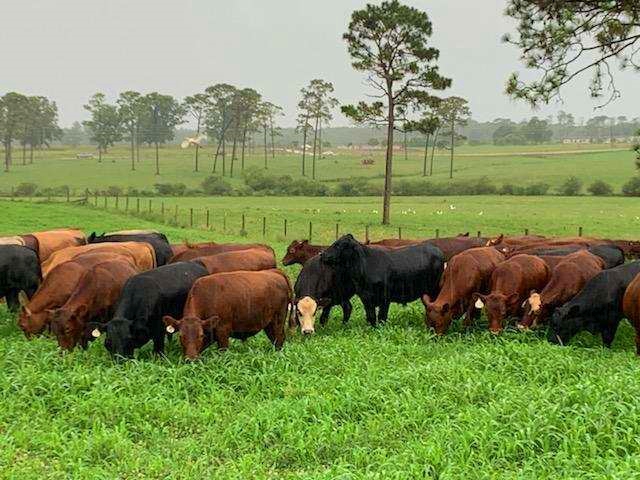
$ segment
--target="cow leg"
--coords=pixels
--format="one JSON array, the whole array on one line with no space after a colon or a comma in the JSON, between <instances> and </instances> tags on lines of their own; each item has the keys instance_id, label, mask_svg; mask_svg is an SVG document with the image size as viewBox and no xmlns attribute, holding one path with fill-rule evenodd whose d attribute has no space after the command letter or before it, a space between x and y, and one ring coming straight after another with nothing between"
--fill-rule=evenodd
<instances>
[{"instance_id":1,"label":"cow leg","mask_svg":"<svg viewBox=\"0 0 640 480\"><path fill-rule=\"evenodd\" d=\"M331 310L332 306L328 306L328 307L322 309L322 312L320 318L320 324L321 326L325 326L328 320Z\"/></svg>"},{"instance_id":2,"label":"cow leg","mask_svg":"<svg viewBox=\"0 0 640 480\"><path fill-rule=\"evenodd\" d=\"M375 304L374 306L372 303L363 301L364 306L366 315L367 322L373 327L377 327L377 320Z\"/></svg>"},{"instance_id":3,"label":"cow leg","mask_svg":"<svg viewBox=\"0 0 640 480\"><path fill-rule=\"evenodd\" d=\"M475 306L474 302L470 302L463 320L463 327L468 329L474 326L474 320L480 316L479 311Z\"/></svg>"},{"instance_id":4,"label":"cow leg","mask_svg":"<svg viewBox=\"0 0 640 480\"><path fill-rule=\"evenodd\" d=\"M346 301L341 304L341 307L343 311L343 324L347 324L349 321L352 311L352 305L350 301Z\"/></svg>"},{"instance_id":5,"label":"cow leg","mask_svg":"<svg viewBox=\"0 0 640 480\"><path fill-rule=\"evenodd\" d=\"M10 312L14 313L17 312L20 306L18 298L18 291L16 290L9 290L6 295L6 300L7 306Z\"/></svg>"},{"instance_id":6,"label":"cow leg","mask_svg":"<svg viewBox=\"0 0 640 480\"><path fill-rule=\"evenodd\" d=\"M230 327L223 326L215 328L215 337L218 344L218 349L222 351L227 350L229 346L229 339L231 332Z\"/></svg>"},{"instance_id":7,"label":"cow leg","mask_svg":"<svg viewBox=\"0 0 640 480\"><path fill-rule=\"evenodd\" d=\"M388 317L388 313L390 305L389 303L385 303L379 307L378 316L378 318L379 322L384 323L387 321Z\"/></svg>"},{"instance_id":8,"label":"cow leg","mask_svg":"<svg viewBox=\"0 0 640 480\"><path fill-rule=\"evenodd\" d=\"M270 340L274 346L276 350L280 350L282 348L284 341L284 330L282 325L278 322L274 321L267 325L264 330L266 335Z\"/></svg>"},{"instance_id":9,"label":"cow leg","mask_svg":"<svg viewBox=\"0 0 640 480\"><path fill-rule=\"evenodd\" d=\"M160 331L162 332L158 333L153 337L154 353L160 355L164 354L165 335L164 331Z\"/></svg>"},{"instance_id":10,"label":"cow leg","mask_svg":"<svg viewBox=\"0 0 640 480\"><path fill-rule=\"evenodd\" d=\"M615 326L607 325L601 332L602 340L605 347L610 348L615 337L616 329L617 331L617 326Z\"/></svg>"}]
</instances>

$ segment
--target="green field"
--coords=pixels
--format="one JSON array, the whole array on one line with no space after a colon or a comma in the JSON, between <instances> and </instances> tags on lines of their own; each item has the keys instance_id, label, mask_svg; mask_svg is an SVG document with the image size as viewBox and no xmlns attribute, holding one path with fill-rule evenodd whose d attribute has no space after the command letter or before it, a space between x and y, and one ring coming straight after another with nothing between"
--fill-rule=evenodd
<instances>
[{"instance_id":1,"label":"green field","mask_svg":"<svg viewBox=\"0 0 640 480\"><path fill-rule=\"evenodd\" d=\"M0 173L0 191L8 192L22 182L31 182L43 187L55 187L67 185L76 190L93 189L104 189L111 186L152 190L155 183L183 183L190 188L198 188L212 169L211 149L202 149L200 173L194 172L193 150L184 150L174 145L168 145L160 150L161 175L155 176L154 149L142 148L140 161L132 173L127 146L113 147L100 164L94 159L77 159L76 154L94 152L94 147L56 147L36 153L35 164L22 166L21 151L14 151L14 165L9 173ZM583 145L541 145L537 146L462 146L456 152L454 178L462 180L486 176L499 186L506 182L521 185L544 181L555 188L573 174L582 179L586 185L599 178L611 184L616 192L634 173L634 155L627 146ZM384 150L358 151L333 149L337 156L317 160L317 179L326 182L334 182L355 177L367 177L381 184L384 174ZM418 149L410 149L406 160L402 151L395 152L394 177L398 179L422 178L423 153ZM269 170L271 174L300 176L301 155L278 153L274 159L269 158ZM433 181L447 182L449 173L449 152L439 151L435 157ZM264 157L258 151L246 156L245 167L253 166L264 167ZM233 183L241 182L240 163L238 159L233 179L227 178ZM375 159L375 166L361 167L361 160L368 157ZM310 176L311 164L309 159L307 166Z\"/></svg>"},{"instance_id":2,"label":"green field","mask_svg":"<svg viewBox=\"0 0 640 480\"><path fill-rule=\"evenodd\" d=\"M465 334L457 324L445 338L434 338L424 327L422 306L392 307L388 324L374 331L366 325L358 301L352 322L344 328L335 317L312 338L290 337L282 352L274 352L263 334L243 343L235 340L224 355L209 348L198 363L184 363L175 342L168 346L167 358L154 358L148 346L132 361L115 365L98 340L87 350L61 355L52 339L25 340L12 318L0 309L0 478L399 478L636 478L640 467L639 360L635 357L632 329L624 322L611 350L603 349L599 340L583 333L564 349L547 344L542 334L525 334L509 331L498 337L488 334L484 324ZM568 221L584 223L588 234L638 237L637 204L630 199L513 199L513 204L490 198L427 199L411 216L400 213L415 198L395 201L396 217L409 218L427 232L437 226L447 233L466 228L522 226L522 222L547 233L563 233ZM137 227L163 229L172 240L260 240L250 228L245 238L229 227L226 233L161 225L104 209L56 204L0 201L4 213L0 226L4 234L75 224L89 231ZM236 213L249 208L285 210L294 222L307 220L313 204L318 222L332 223L336 216L364 226L377 199L252 199L209 199L206 203ZM288 239L275 236L269 239L281 256ZM428 213L440 204L457 208L433 217ZM183 199L194 204L206 199Z\"/></svg>"}]
</instances>

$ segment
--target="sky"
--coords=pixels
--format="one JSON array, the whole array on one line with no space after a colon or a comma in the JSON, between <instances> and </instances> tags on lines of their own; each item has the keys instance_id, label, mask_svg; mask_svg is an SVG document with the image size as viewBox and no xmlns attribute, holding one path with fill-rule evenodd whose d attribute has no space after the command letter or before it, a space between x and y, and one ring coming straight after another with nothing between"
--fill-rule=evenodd
<instances>
[{"instance_id":1,"label":"sky","mask_svg":"<svg viewBox=\"0 0 640 480\"><path fill-rule=\"evenodd\" d=\"M220 82L255 88L268 100L284 107L286 113L282 126L293 126L299 90L313 78L322 78L334 82L336 96L342 104L363 100L368 92L363 75L352 68L342 36L347 26L352 11L366 5L366 0L88 0L2 0L1 12L3 20L0 30L0 95L8 91L47 96L58 103L62 127L88 117L82 107L93 93L101 91L113 100L120 91L135 90L144 92L157 91L181 98ZM617 74L617 83L623 94L622 99L597 112L587 92L588 76L563 91L563 101L533 112L525 103L513 101L504 94L504 85L511 71L524 71L516 48L501 43L501 35L514 30L513 20L503 16L506 0L403 0L408 4L427 12L434 26L432 44L441 50L440 72L453 79L453 87L445 93L469 98L473 119L483 121L505 116L517 120L534 115L546 117L562 110L573 112L578 121L598 114L637 117L640 98L637 73L625 72ZM349 121L337 112L333 124L337 126L349 125Z\"/></svg>"}]
</instances>

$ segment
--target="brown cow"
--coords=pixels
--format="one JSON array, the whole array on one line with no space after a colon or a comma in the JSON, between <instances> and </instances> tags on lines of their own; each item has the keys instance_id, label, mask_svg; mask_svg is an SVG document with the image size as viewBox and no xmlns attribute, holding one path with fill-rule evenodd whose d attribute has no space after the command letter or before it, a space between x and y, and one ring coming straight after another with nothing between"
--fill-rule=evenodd
<instances>
[{"instance_id":1,"label":"brown cow","mask_svg":"<svg viewBox=\"0 0 640 480\"><path fill-rule=\"evenodd\" d=\"M276 269L276 260L273 253L262 249L254 250L232 251L210 256L200 257L193 260L204 266L210 274L237 271L254 271Z\"/></svg>"},{"instance_id":2,"label":"brown cow","mask_svg":"<svg viewBox=\"0 0 640 480\"><path fill-rule=\"evenodd\" d=\"M114 260L109 260L90 267L82 276L73 292L63 306L52 311L51 330L56 337L60 348L67 350L71 350L79 343L83 348L87 347L89 340L100 335L93 335L87 325L91 321L107 322L110 317L112 310L120 295L122 288L127 280L139 272L134 263L121 257Z\"/></svg>"},{"instance_id":3,"label":"brown cow","mask_svg":"<svg viewBox=\"0 0 640 480\"><path fill-rule=\"evenodd\" d=\"M471 237L467 234L460 234L455 237L449 237L426 239L421 240L385 239L378 241L369 243L370 246L376 246L390 248L401 248L407 246L423 243L428 243L437 247L443 252L446 262L455 255L471 248L482 247L486 245L488 239L480 237Z\"/></svg>"},{"instance_id":4,"label":"brown cow","mask_svg":"<svg viewBox=\"0 0 640 480\"><path fill-rule=\"evenodd\" d=\"M504 320L519 313L522 303L532 290L541 290L546 286L551 274L551 270L543 260L535 256L529 255L518 255L507 260L496 267L491 276L489 294L475 293L473 297L476 307L485 308L489 323L489 330L495 334L500 333L504 327Z\"/></svg>"},{"instance_id":5,"label":"brown cow","mask_svg":"<svg viewBox=\"0 0 640 480\"><path fill-rule=\"evenodd\" d=\"M253 336L263 330L278 350L282 347L284 340L285 320L292 301L292 292L288 279L284 273L276 269L257 272L231 272L215 274L200 278L194 283L186 302L182 319L177 320L169 316L162 317L168 333L179 331L184 356L191 360L196 359L204 348L215 340L221 350L227 349L230 337L244 339Z\"/></svg>"},{"instance_id":6,"label":"brown cow","mask_svg":"<svg viewBox=\"0 0 640 480\"><path fill-rule=\"evenodd\" d=\"M635 330L635 335L636 351L637 355L640 355L640 273L634 279L628 286L624 294L623 301L623 309L624 315L632 324Z\"/></svg>"},{"instance_id":7,"label":"brown cow","mask_svg":"<svg viewBox=\"0 0 640 480\"><path fill-rule=\"evenodd\" d=\"M42 273L44 278L58 265L82 255L89 253L100 252L110 252L114 254L123 255L131 259L139 271L145 271L156 267L156 260L155 251L150 244L143 242L104 242L75 247L68 247L62 250L55 252L42 266Z\"/></svg>"},{"instance_id":8,"label":"brown cow","mask_svg":"<svg viewBox=\"0 0 640 480\"><path fill-rule=\"evenodd\" d=\"M180 253L174 256L169 263L175 263L181 261L189 261L199 257L215 255L221 253L232 251L246 250L251 249L259 249L268 251L273 253L273 249L267 245L261 244L234 244L230 243L226 244L209 243L202 246L196 246Z\"/></svg>"},{"instance_id":9,"label":"brown cow","mask_svg":"<svg viewBox=\"0 0 640 480\"><path fill-rule=\"evenodd\" d=\"M35 232L31 234L37 240L38 246L38 253L41 264L49 259L52 254L65 248L78 246L86 244L86 236L81 230L75 229L59 229L40 232Z\"/></svg>"},{"instance_id":10,"label":"brown cow","mask_svg":"<svg viewBox=\"0 0 640 480\"><path fill-rule=\"evenodd\" d=\"M465 326L469 326L473 318L477 313L471 297L475 292L488 293L489 283L493 272L497 265L504 261L504 256L493 247L480 247L467 250L453 257L445 269L442 281L442 290L435 301L431 300L428 295L423 295L422 300L426 310L426 322L428 327L433 327L438 335L444 334L449 327L453 318L461 316L466 310Z\"/></svg>"},{"instance_id":11,"label":"brown cow","mask_svg":"<svg viewBox=\"0 0 640 480\"><path fill-rule=\"evenodd\" d=\"M87 269L95 265L118 257L111 253L97 252L77 257L70 261L61 264L54 268L45 279L31 299L29 300L24 292L20 292L19 299L21 307L18 323L27 338L41 333L50 323L50 311L64 305L75 289L80 279Z\"/></svg>"},{"instance_id":12,"label":"brown cow","mask_svg":"<svg viewBox=\"0 0 640 480\"><path fill-rule=\"evenodd\" d=\"M528 245L546 240L546 237L538 235L529 235L507 236L502 234L497 237L488 240L485 246L498 246L511 247L513 248L521 246Z\"/></svg>"},{"instance_id":13,"label":"brown cow","mask_svg":"<svg viewBox=\"0 0 640 480\"><path fill-rule=\"evenodd\" d=\"M288 247L285 255L282 260L283 265L288 266L295 264L303 265L306 261L325 250L328 247L323 245L311 245L308 240L294 240Z\"/></svg>"},{"instance_id":14,"label":"brown cow","mask_svg":"<svg viewBox=\"0 0 640 480\"><path fill-rule=\"evenodd\" d=\"M549 281L543 290L539 293L535 290L530 293L529 298L522 304L526 311L518 327L524 329L535 327L546 320L552 313L555 308L562 305L572 299L584 286L584 284L605 268L605 263L601 258L585 250L582 250L565 256L553 270Z\"/></svg>"}]
</instances>

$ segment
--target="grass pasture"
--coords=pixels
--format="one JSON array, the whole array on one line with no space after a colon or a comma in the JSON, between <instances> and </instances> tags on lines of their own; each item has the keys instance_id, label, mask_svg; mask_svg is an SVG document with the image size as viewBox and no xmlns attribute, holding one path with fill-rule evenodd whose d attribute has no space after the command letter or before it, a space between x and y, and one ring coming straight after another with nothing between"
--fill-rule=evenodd
<instances>
[{"instance_id":1,"label":"grass pasture","mask_svg":"<svg viewBox=\"0 0 640 480\"><path fill-rule=\"evenodd\" d=\"M374 331L366 325L358 301L350 324L343 328L336 315L312 338L290 337L282 352L273 352L263 334L244 342L234 341L224 355L208 349L200 362L183 363L177 344L170 343L166 358L154 358L148 346L131 362L114 364L98 340L87 350L61 355L51 338L25 340L12 318L0 306L0 478L316 478L321 479L406 478L636 478L640 467L639 359L635 359L632 328L624 321L611 351L603 349L599 340L584 333L563 349L548 344L541 335L509 331L494 338L483 324L466 333L457 324L445 338L434 338L424 327L421 306L392 307L388 324ZM442 230L453 231L477 218L503 226L528 213L551 233L560 232L569 215L579 215L595 234L638 237L633 221L636 205L625 200L567 199L548 198L500 208L497 199L429 199L458 207L447 216L438 216ZM74 224L88 231L157 227L173 240L243 240L231 229L225 234L163 225L102 209L56 204L0 201L3 211L0 232L15 233ZM359 207L343 199L339 200L353 222L361 221L374 200L364 199ZM252 199L254 208L284 208L284 199ZM320 204L321 220L331 222L339 204ZM304 199L287 214L302 221L309 201ZM275 238L269 240L281 256L287 240ZM625 218L598 213L598 208L620 210ZM416 224L431 221L426 210L415 214ZM239 199L215 199L220 202L235 201L238 209L250 206ZM515 211L513 219L506 218L507 208ZM249 240L261 239L249 229ZM478 218L476 208L487 210Z\"/></svg>"},{"instance_id":2,"label":"grass pasture","mask_svg":"<svg viewBox=\"0 0 640 480\"><path fill-rule=\"evenodd\" d=\"M212 172L211 148L200 150L200 172L194 172L194 150L185 150L176 145L168 145L160 150L161 175L155 175L154 149L142 148L140 161L132 173L128 146L120 145L112 148L101 163L94 159L77 159L76 154L94 152L94 147L88 146L71 147L59 146L37 153L34 164L23 166L20 151L14 151L14 164L9 173L0 172L0 191L8 192L22 182L31 182L43 187L56 187L66 185L79 191L112 186L152 190L155 183L183 183L190 188L199 188L202 180ZM543 181L555 188L572 175L579 177L587 185L598 179L602 179L613 186L616 192L634 173L634 156L628 146L585 145L487 146L462 146L456 150L454 179L466 180L487 176L498 186L507 183L524 185ZM384 176L384 150L367 150L332 149L337 155L317 160L317 180L330 183L355 177L366 177L382 184ZM422 179L423 152L419 149L410 149L406 160L402 151L395 152L394 179ZM274 159L269 158L269 172L274 175L300 176L301 155L278 153ZM442 150L435 155L433 182L449 182L449 152ZM264 167L264 158L258 149L253 154L247 153L244 166ZM232 183L241 183L240 160L236 161L234 178L225 177ZM360 163L362 159L371 157L376 161L374 166L363 168ZM309 177L311 170L310 156L307 163Z\"/></svg>"}]
</instances>

